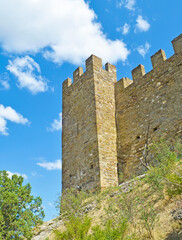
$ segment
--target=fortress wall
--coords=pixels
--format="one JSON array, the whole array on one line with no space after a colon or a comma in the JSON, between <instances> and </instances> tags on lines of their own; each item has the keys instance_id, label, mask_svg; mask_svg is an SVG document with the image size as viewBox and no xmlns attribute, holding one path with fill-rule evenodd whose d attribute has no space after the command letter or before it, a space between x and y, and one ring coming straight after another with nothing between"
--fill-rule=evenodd
<instances>
[{"instance_id":1,"label":"fortress wall","mask_svg":"<svg viewBox=\"0 0 182 240\"><path fill-rule=\"evenodd\" d=\"M161 136L165 138L169 138L182 137L182 35L181 35L172 41L175 52L173 56L166 60L165 54L163 50L160 50L151 57L153 68L149 73L145 74L144 66L140 65L132 71L133 82L129 79L123 78L115 84L116 112L117 140L117 151L119 171L123 173L125 179L129 178L135 174L139 175L145 168L140 164L139 157L141 157L147 137L148 132L150 142Z\"/></svg>"},{"instance_id":2,"label":"fortress wall","mask_svg":"<svg viewBox=\"0 0 182 240\"><path fill-rule=\"evenodd\" d=\"M147 139L149 143L161 137L174 140L175 137L182 138L182 34L176 38L172 42L175 53L172 57L166 60L165 52L161 49L151 57L153 70L146 74L143 65L140 65L132 71L133 82L130 78L123 78L117 82L115 66L107 63L104 70L102 67L102 60L93 55L86 60L86 72L84 73L81 67L77 68L73 74L73 84L70 78L63 82L63 116L62 139L62 157L63 163L62 176L63 190L79 186L84 190L90 190L103 189L110 186L116 186L118 183L118 173L122 173L125 180L141 173L145 170L140 161Z\"/></svg>"},{"instance_id":3,"label":"fortress wall","mask_svg":"<svg viewBox=\"0 0 182 240\"><path fill-rule=\"evenodd\" d=\"M79 68L74 72L74 81L75 82L71 83L71 79L67 79L63 84L63 116L62 139L62 159L63 163L62 170L62 179L63 191L67 188L73 188L79 186L84 190L96 188L100 188L100 180L99 159L98 152L97 131L96 126L95 103L94 84L93 79L93 75L91 71L87 71L82 76L83 69Z\"/></svg>"}]
</instances>

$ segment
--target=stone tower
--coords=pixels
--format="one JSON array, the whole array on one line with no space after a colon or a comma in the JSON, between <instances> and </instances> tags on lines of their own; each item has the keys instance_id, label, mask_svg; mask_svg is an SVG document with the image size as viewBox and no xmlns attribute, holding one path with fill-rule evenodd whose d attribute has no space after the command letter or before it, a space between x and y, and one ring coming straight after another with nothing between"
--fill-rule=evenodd
<instances>
[{"instance_id":1,"label":"stone tower","mask_svg":"<svg viewBox=\"0 0 182 240\"><path fill-rule=\"evenodd\" d=\"M109 186L118 186L117 162L116 131L115 110L114 84L116 81L116 67L108 63L107 63L104 70L102 67L102 60L93 55L86 60L86 70L85 74L80 66L73 74L73 84L69 78L63 84L63 118L62 141L63 172L62 176L63 190L67 188L80 186L84 190L103 189Z\"/></svg>"}]
</instances>

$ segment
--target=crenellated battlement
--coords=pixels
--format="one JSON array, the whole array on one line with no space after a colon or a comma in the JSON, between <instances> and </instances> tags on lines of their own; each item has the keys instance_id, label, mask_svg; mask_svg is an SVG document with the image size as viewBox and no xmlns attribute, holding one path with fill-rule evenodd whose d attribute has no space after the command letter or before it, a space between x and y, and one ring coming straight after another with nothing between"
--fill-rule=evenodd
<instances>
[{"instance_id":1,"label":"crenellated battlement","mask_svg":"<svg viewBox=\"0 0 182 240\"><path fill-rule=\"evenodd\" d=\"M116 67L113 65L109 63L106 63L105 66L105 70L103 67L102 63L102 59L94 55L91 55L85 62L86 71L84 72L82 67L78 67L73 73L73 83L72 80L70 78L66 79L63 83L63 89L65 89L69 87L73 84L75 84L79 82L82 78L87 78L94 74L96 72L104 72L108 74L111 80L112 78L113 82L115 82L117 81L116 72Z\"/></svg>"},{"instance_id":2,"label":"crenellated battlement","mask_svg":"<svg viewBox=\"0 0 182 240\"><path fill-rule=\"evenodd\" d=\"M134 69L132 71L132 75L133 81L137 80L144 76L145 74L145 70L144 66L140 64L141 65L139 65Z\"/></svg>"},{"instance_id":3,"label":"crenellated battlement","mask_svg":"<svg viewBox=\"0 0 182 240\"><path fill-rule=\"evenodd\" d=\"M174 51L176 54L180 53L182 50L182 34L179 35L179 36L172 40L172 43Z\"/></svg>"},{"instance_id":4,"label":"crenellated battlement","mask_svg":"<svg viewBox=\"0 0 182 240\"><path fill-rule=\"evenodd\" d=\"M174 53L171 57L167 59L164 50L161 49L151 56L152 70L146 73L143 65L139 65L131 71L132 75L132 79L124 77L117 81L116 71L116 67L110 63L106 63L104 69L102 59L92 54L85 62L85 73L82 67L78 67L73 73L73 81L69 78L63 82L63 125L62 129L63 189L79 186L85 190L103 189L107 187L117 185L120 172L126 180L134 175L142 174L145 169L140 163L147 135L150 141L163 137L171 138L173 139L177 136L182 138L182 62L182 33L172 41Z\"/></svg>"},{"instance_id":5,"label":"crenellated battlement","mask_svg":"<svg viewBox=\"0 0 182 240\"><path fill-rule=\"evenodd\" d=\"M86 79L90 74L94 74L94 72L103 71L107 72L108 74L112 75L113 79L113 82L117 82L116 77L116 67L110 63L106 63L105 65L105 69L103 69L102 59L94 55L91 55L85 62L86 71L84 73L82 67L78 67L73 73L73 84L79 82L81 78L85 77ZM132 80L126 77L122 78L123 79L119 80L120 84L123 84L123 89L127 88L130 85L134 82L139 80L143 78L147 73L145 73L145 68L144 66L140 64L130 72L132 72ZM167 60L166 57L165 51L161 49L151 56L151 61L153 69L152 71L156 69L154 68L160 67ZM173 40L172 41L174 52L176 54L180 53L182 50L182 34L181 34ZM69 78L63 82L63 88L67 88L71 86L72 84L72 80Z\"/></svg>"},{"instance_id":6,"label":"crenellated battlement","mask_svg":"<svg viewBox=\"0 0 182 240\"><path fill-rule=\"evenodd\" d=\"M153 68L160 66L160 64L161 64L166 60L166 56L164 51L161 49L153 55L151 56L151 60Z\"/></svg>"},{"instance_id":7,"label":"crenellated battlement","mask_svg":"<svg viewBox=\"0 0 182 240\"><path fill-rule=\"evenodd\" d=\"M80 78L83 74L83 68L81 67L79 67L74 71L73 76L73 81L75 82L79 81Z\"/></svg>"},{"instance_id":8,"label":"crenellated battlement","mask_svg":"<svg viewBox=\"0 0 182 240\"><path fill-rule=\"evenodd\" d=\"M132 76L133 82L130 78L130 84L127 84L128 80L127 81L123 79L129 79L127 78L122 78L119 82L121 81L120 85L121 84L123 83L123 89L127 88L130 85L136 81L141 80L147 73L145 73L145 68L142 64L139 65L130 72L132 72ZM164 51L165 50L160 49L160 50L156 52L156 53L151 56L151 61L153 69L149 72L152 76L152 71L156 69L157 67L161 68L161 65L164 64L167 59L166 60L166 55ZM182 34L181 34L173 40L172 41L172 45L174 50L174 54L180 54L178 53L182 52ZM170 59L172 56L169 59L170 62Z\"/></svg>"}]
</instances>

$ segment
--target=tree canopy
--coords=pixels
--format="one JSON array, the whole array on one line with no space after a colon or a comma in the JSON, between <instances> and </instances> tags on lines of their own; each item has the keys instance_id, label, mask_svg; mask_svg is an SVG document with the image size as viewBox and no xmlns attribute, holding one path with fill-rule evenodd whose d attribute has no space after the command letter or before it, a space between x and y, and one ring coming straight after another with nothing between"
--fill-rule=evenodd
<instances>
[{"instance_id":1,"label":"tree canopy","mask_svg":"<svg viewBox=\"0 0 182 240\"><path fill-rule=\"evenodd\" d=\"M43 221L44 215L43 207L41 206L42 202L41 197L35 197L31 195L31 188L30 184L23 185L23 180L24 180L22 176L18 176L15 174L10 178L6 171L0 171L0 239L21 239L24 237L28 239L32 239L32 228Z\"/></svg>"}]
</instances>

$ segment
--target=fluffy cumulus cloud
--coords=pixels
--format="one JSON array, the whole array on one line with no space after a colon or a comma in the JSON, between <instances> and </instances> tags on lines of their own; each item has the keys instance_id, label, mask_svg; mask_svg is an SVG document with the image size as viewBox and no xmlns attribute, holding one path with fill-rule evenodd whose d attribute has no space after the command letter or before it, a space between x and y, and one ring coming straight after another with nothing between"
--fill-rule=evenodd
<instances>
[{"instance_id":1,"label":"fluffy cumulus cloud","mask_svg":"<svg viewBox=\"0 0 182 240\"><path fill-rule=\"evenodd\" d=\"M19 174L21 173L7 171L8 175L9 178L13 178L11 177L15 174L19 176L22 176L25 180L28 179L27 175L25 174Z\"/></svg>"},{"instance_id":2,"label":"fluffy cumulus cloud","mask_svg":"<svg viewBox=\"0 0 182 240\"><path fill-rule=\"evenodd\" d=\"M21 88L27 88L32 94L36 94L40 92L44 92L48 90L48 86L46 80L40 75L41 71L40 72L40 67L31 57L27 56L23 57L19 58L17 58L13 60L14 61L9 60L9 65L7 66L7 70L9 70L12 74L16 76L18 81L18 87Z\"/></svg>"},{"instance_id":3,"label":"fluffy cumulus cloud","mask_svg":"<svg viewBox=\"0 0 182 240\"><path fill-rule=\"evenodd\" d=\"M120 7L124 6L126 8L129 10L135 11L133 10L135 10L134 6L135 8L136 0L122 0L118 2L117 1L117 6Z\"/></svg>"},{"instance_id":4,"label":"fluffy cumulus cloud","mask_svg":"<svg viewBox=\"0 0 182 240\"><path fill-rule=\"evenodd\" d=\"M52 131L57 131L62 129L62 112L61 114L60 112L59 117L58 119L54 119L54 121L52 122L50 127L46 129L48 130L46 131L54 132Z\"/></svg>"},{"instance_id":5,"label":"fluffy cumulus cloud","mask_svg":"<svg viewBox=\"0 0 182 240\"><path fill-rule=\"evenodd\" d=\"M53 162L45 162L47 161L38 162L37 165L46 169L47 170L61 170L62 168L61 160L57 160Z\"/></svg>"},{"instance_id":6,"label":"fluffy cumulus cloud","mask_svg":"<svg viewBox=\"0 0 182 240\"><path fill-rule=\"evenodd\" d=\"M137 50L139 54L143 57L146 57L144 56L148 53L151 46L147 41L145 44L138 47Z\"/></svg>"},{"instance_id":7,"label":"fluffy cumulus cloud","mask_svg":"<svg viewBox=\"0 0 182 240\"><path fill-rule=\"evenodd\" d=\"M8 106L9 107L4 107L1 103L0 106L0 134L3 135L10 135L8 134L7 121L10 121L18 124L22 124L24 125L29 123L28 119L24 118L20 113L18 113L12 108Z\"/></svg>"},{"instance_id":8,"label":"fluffy cumulus cloud","mask_svg":"<svg viewBox=\"0 0 182 240\"><path fill-rule=\"evenodd\" d=\"M35 52L41 51L45 57L55 62L60 63L64 61L70 62L74 64L79 64L92 54L98 55L100 57L105 61L109 61L113 63L120 60L125 61L129 53L129 52L125 44L120 40L111 40L103 33L101 24L97 22L97 18L94 12L84 0L18 0L14 1L10 0L0 1L0 42L4 50L17 53L23 53L28 51Z\"/></svg>"},{"instance_id":9,"label":"fluffy cumulus cloud","mask_svg":"<svg viewBox=\"0 0 182 240\"><path fill-rule=\"evenodd\" d=\"M145 32L149 30L150 26L150 25L147 20L143 19L144 18L140 15L139 15L136 20L136 25L135 32L138 31L142 32L143 30Z\"/></svg>"}]
</instances>

